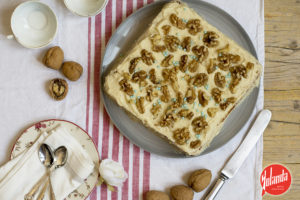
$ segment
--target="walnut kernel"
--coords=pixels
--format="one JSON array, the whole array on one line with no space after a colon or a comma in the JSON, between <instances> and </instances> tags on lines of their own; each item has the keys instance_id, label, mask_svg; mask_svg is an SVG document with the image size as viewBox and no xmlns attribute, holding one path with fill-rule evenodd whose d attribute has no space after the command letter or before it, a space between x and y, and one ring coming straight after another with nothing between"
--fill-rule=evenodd
<instances>
[{"instance_id":1,"label":"walnut kernel","mask_svg":"<svg viewBox=\"0 0 300 200\"><path fill-rule=\"evenodd\" d=\"M166 25L162 26L163 33L166 35L168 35L170 31L171 27L170 25Z\"/></svg>"},{"instance_id":2,"label":"walnut kernel","mask_svg":"<svg viewBox=\"0 0 300 200\"><path fill-rule=\"evenodd\" d=\"M197 56L198 62L202 62L208 57L209 51L208 53L208 48L202 45L202 46L197 45L192 48L193 53Z\"/></svg>"},{"instance_id":3,"label":"walnut kernel","mask_svg":"<svg viewBox=\"0 0 300 200\"><path fill-rule=\"evenodd\" d=\"M170 19L171 24L179 29L185 29L185 24L182 20L178 18L176 14L172 13L170 16L169 21Z\"/></svg>"},{"instance_id":4,"label":"walnut kernel","mask_svg":"<svg viewBox=\"0 0 300 200\"><path fill-rule=\"evenodd\" d=\"M56 100L61 100L65 98L68 92L68 86L67 82L63 79L56 78L56 79L51 80L49 86L49 92L51 97Z\"/></svg>"},{"instance_id":5,"label":"walnut kernel","mask_svg":"<svg viewBox=\"0 0 300 200\"><path fill-rule=\"evenodd\" d=\"M142 81L144 81L147 77L147 72L143 70L139 70L141 71L135 72L132 76L132 81L136 83Z\"/></svg>"},{"instance_id":6,"label":"walnut kernel","mask_svg":"<svg viewBox=\"0 0 300 200\"><path fill-rule=\"evenodd\" d=\"M208 82L208 75L204 73L199 73L195 75L192 79L193 79L193 83L192 83L193 85L198 87L203 86Z\"/></svg>"},{"instance_id":7,"label":"walnut kernel","mask_svg":"<svg viewBox=\"0 0 300 200\"><path fill-rule=\"evenodd\" d=\"M175 52L177 49L178 45L180 45L180 39L179 41L178 37L171 35L166 35L164 39L164 42L167 49L171 52Z\"/></svg>"},{"instance_id":8,"label":"walnut kernel","mask_svg":"<svg viewBox=\"0 0 300 200\"><path fill-rule=\"evenodd\" d=\"M135 57L137 58L134 58L130 61L129 72L131 74L134 72L136 67L138 63L141 59L140 57Z\"/></svg>"},{"instance_id":9,"label":"walnut kernel","mask_svg":"<svg viewBox=\"0 0 300 200\"><path fill-rule=\"evenodd\" d=\"M161 62L161 66L166 67L170 66L171 64L171 62L174 56L172 55L168 55L168 56L164 58Z\"/></svg>"},{"instance_id":10,"label":"walnut kernel","mask_svg":"<svg viewBox=\"0 0 300 200\"><path fill-rule=\"evenodd\" d=\"M175 130L174 132L173 130L173 138L174 138L176 143L180 145L182 145L186 143L190 138L190 133L187 127L183 127L185 128L180 128Z\"/></svg>"},{"instance_id":11,"label":"walnut kernel","mask_svg":"<svg viewBox=\"0 0 300 200\"><path fill-rule=\"evenodd\" d=\"M208 108L207 111L208 115L213 118L213 116L214 118L218 110L218 108L210 107L212 108Z\"/></svg>"},{"instance_id":12,"label":"walnut kernel","mask_svg":"<svg viewBox=\"0 0 300 200\"><path fill-rule=\"evenodd\" d=\"M184 74L185 73L187 69L187 65L188 57L187 55L182 55L180 59L179 66L180 72L181 70Z\"/></svg>"},{"instance_id":13,"label":"walnut kernel","mask_svg":"<svg viewBox=\"0 0 300 200\"><path fill-rule=\"evenodd\" d=\"M198 99L200 104L204 107L208 104L209 100L209 96L204 92L201 90L199 90L198 93Z\"/></svg>"},{"instance_id":14,"label":"walnut kernel","mask_svg":"<svg viewBox=\"0 0 300 200\"><path fill-rule=\"evenodd\" d=\"M149 77L150 81L154 84L157 84L156 75L155 74L155 70L153 67L149 72Z\"/></svg>"},{"instance_id":15,"label":"walnut kernel","mask_svg":"<svg viewBox=\"0 0 300 200\"><path fill-rule=\"evenodd\" d=\"M141 58L144 63L148 65L152 65L155 61L155 58L154 58L152 53L144 49L141 51Z\"/></svg>"},{"instance_id":16,"label":"walnut kernel","mask_svg":"<svg viewBox=\"0 0 300 200\"><path fill-rule=\"evenodd\" d=\"M145 97L147 101L152 102L152 101L154 98L155 97L159 96L158 95L156 91L154 91L154 89L152 85L149 85L146 89L146 97Z\"/></svg>"},{"instance_id":17,"label":"walnut kernel","mask_svg":"<svg viewBox=\"0 0 300 200\"><path fill-rule=\"evenodd\" d=\"M207 130L208 124L203 116L200 116L196 118L192 121L193 130L198 134L202 133L206 128Z\"/></svg>"},{"instance_id":18,"label":"walnut kernel","mask_svg":"<svg viewBox=\"0 0 300 200\"><path fill-rule=\"evenodd\" d=\"M217 88L213 88L211 92L213 98L216 103L220 103L222 99L221 94L222 96L222 91Z\"/></svg>"},{"instance_id":19,"label":"walnut kernel","mask_svg":"<svg viewBox=\"0 0 300 200\"><path fill-rule=\"evenodd\" d=\"M122 91L126 93L126 94L130 96L134 94L133 88L132 87L128 81L127 79L123 78L120 82L119 80L119 84L120 86Z\"/></svg>"},{"instance_id":20,"label":"walnut kernel","mask_svg":"<svg viewBox=\"0 0 300 200\"><path fill-rule=\"evenodd\" d=\"M205 33L203 37L203 43L208 47L215 47L219 45L219 41L217 40L219 37L216 33L212 31L209 31Z\"/></svg>"},{"instance_id":21,"label":"walnut kernel","mask_svg":"<svg viewBox=\"0 0 300 200\"><path fill-rule=\"evenodd\" d=\"M215 64L216 60L217 59L211 59L210 58L209 63L207 66L207 70L208 74L209 74L213 73L216 69L216 62Z\"/></svg>"},{"instance_id":22,"label":"walnut kernel","mask_svg":"<svg viewBox=\"0 0 300 200\"><path fill-rule=\"evenodd\" d=\"M220 72L216 72L214 78L215 85L221 88L224 88L226 83L225 76L223 76Z\"/></svg>"},{"instance_id":23,"label":"walnut kernel","mask_svg":"<svg viewBox=\"0 0 300 200\"><path fill-rule=\"evenodd\" d=\"M161 101L165 102L166 103L170 101L170 93L167 85L163 85L165 86L161 86L162 96L160 97Z\"/></svg>"},{"instance_id":24,"label":"walnut kernel","mask_svg":"<svg viewBox=\"0 0 300 200\"><path fill-rule=\"evenodd\" d=\"M201 23L199 19L192 19L188 21L186 27L188 28L188 32L193 35L195 35L202 30Z\"/></svg>"},{"instance_id":25,"label":"walnut kernel","mask_svg":"<svg viewBox=\"0 0 300 200\"><path fill-rule=\"evenodd\" d=\"M189 71L193 73L196 72L199 66L199 63L195 60L193 60L188 63L188 67Z\"/></svg>"},{"instance_id":26,"label":"walnut kernel","mask_svg":"<svg viewBox=\"0 0 300 200\"><path fill-rule=\"evenodd\" d=\"M139 112L139 113L143 114L145 112L144 105L144 97L139 97L141 98L136 98L136 106Z\"/></svg>"},{"instance_id":27,"label":"walnut kernel","mask_svg":"<svg viewBox=\"0 0 300 200\"><path fill-rule=\"evenodd\" d=\"M186 92L185 97L187 102L190 104L194 103L195 99L196 99L196 95L195 91L193 87L189 87Z\"/></svg>"},{"instance_id":28,"label":"walnut kernel","mask_svg":"<svg viewBox=\"0 0 300 200\"><path fill-rule=\"evenodd\" d=\"M185 49L186 52L189 52L191 48L191 37L187 36L188 37L183 38L183 41L181 43L182 48Z\"/></svg>"},{"instance_id":29,"label":"walnut kernel","mask_svg":"<svg viewBox=\"0 0 300 200\"><path fill-rule=\"evenodd\" d=\"M182 118L182 117L185 118L189 119L190 120L193 118L194 114L193 112L188 110L189 109L183 109L178 112L178 116Z\"/></svg>"},{"instance_id":30,"label":"walnut kernel","mask_svg":"<svg viewBox=\"0 0 300 200\"><path fill-rule=\"evenodd\" d=\"M154 117L157 117L159 113L161 110L161 105L159 104L153 104L151 109L150 110L150 111Z\"/></svg>"},{"instance_id":31,"label":"walnut kernel","mask_svg":"<svg viewBox=\"0 0 300 200\"><path fill-rule=\"evenodd\" d=\"M191 141L190 144L190 148L194 149L202 147L201 146L201 141L199 140L193 140L195 141Z\"/></svg>"}]
</instances>

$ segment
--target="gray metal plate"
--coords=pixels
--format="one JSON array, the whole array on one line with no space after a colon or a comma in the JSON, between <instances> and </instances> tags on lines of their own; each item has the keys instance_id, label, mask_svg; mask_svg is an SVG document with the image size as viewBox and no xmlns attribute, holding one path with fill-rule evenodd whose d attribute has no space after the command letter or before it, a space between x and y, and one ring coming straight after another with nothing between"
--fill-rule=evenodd
<instances>
[{"instance_id":1,"label":"gray metal plate","mask_svg":"<svg viewBox=\"0 0 300 200\"><path fill-rule=\"evenodd\" d=\"M117 61L120 56L126 54L127 52L133 46L135 40L147 29L149 25L167 1L158 1L142 8L132 14L120 25L111 38L107 45L102 64L101 73L101 97L108 114L113 122L123 135L125 135L130 141L149 152L169 157L182 157L186 156L179 152L171 145L148 129L139 122L131 119L126 112L119 107L113 100L108 97L103 88L104 82L104 78ZM241 26L240 24L224 11L208 3L200 1L186 0L185 2L199 14L206 19L209 23L213 25L244 48L250 52L256 57L256 53L253 45L247 34ZM237 107L233 110L226 120L224 125L219 135L215 137L211 144L201 155L208 153L220 147L226 143L237 134L249 119L257 101L258 93L258 88L255 88L247 98Z\"/></svg>"}]
</instances>

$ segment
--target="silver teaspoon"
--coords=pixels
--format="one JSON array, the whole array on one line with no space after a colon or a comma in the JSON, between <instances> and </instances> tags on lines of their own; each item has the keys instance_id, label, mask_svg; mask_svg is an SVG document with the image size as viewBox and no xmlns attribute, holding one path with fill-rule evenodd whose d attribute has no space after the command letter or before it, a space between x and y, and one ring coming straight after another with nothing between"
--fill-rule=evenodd
<instances>
[{"instance_id":1,"label":"silver teaspoon","mask_svg":"<svg viewBox=\"0 0 300 200\"><path fill-rule=\"evenodd\" d=\"M60 146L62 147L58 147L54 152L54 162L50 169L49 170L49 180L50 178L50 173L55 170L65 165L67 161L68 154L67 150L65 146ZM38 200L42 200L44 197L45 192L50 181L48 181L44 186L41 191L37 199ZM49 189L53 191L50 192L51 193L51 197L55 196L54 195L53 190L51 188Z\"/></svg>"},{"instance_id":2,"label":"silver teaspoon","mask_svg":"<svg viewBox=\"0 0 300 200\"><path fill-rule=\"evenodd\" d=\"M46 168L50 168L53 164L54 160L54 156L52 151L50 147L46 144L42 144L39 149L38 153L40 161L41 161ZM26 194L24 199L27 200L32 200L35 194L43 182L45 177L48 175L48 171L44 176L42 176L38 182L33 186L29 193Z\"/></svg>"}]
</instances>

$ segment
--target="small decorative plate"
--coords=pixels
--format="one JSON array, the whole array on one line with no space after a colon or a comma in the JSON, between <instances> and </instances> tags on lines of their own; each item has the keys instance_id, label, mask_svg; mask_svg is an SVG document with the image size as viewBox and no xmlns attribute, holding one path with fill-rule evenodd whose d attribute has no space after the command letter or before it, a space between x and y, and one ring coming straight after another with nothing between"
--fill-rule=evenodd
<instances>
[{"instance_id":1,"label":"small decorative plate","mask_svg":"<svg viewBox=\"0 0 300 200\"><path fill-rule=\"evenodd\" d=\"M97 184L99 172L97 171L100 161L99 155L97 149L90 136L81 128L77 125L71 122L62 120L53 119L47 120L39 122L31 126L24 131L17 140L12 150L11 155L11 160L17 156L21 153L27 148L30 148L42 132L51 130L59 125L64 126L74 138L76 138L78 141L89 154L94 162L96 166L94 172L76 189L65 198L67 200L82 200L86 199Z\"/></svg>"}]
</instances>

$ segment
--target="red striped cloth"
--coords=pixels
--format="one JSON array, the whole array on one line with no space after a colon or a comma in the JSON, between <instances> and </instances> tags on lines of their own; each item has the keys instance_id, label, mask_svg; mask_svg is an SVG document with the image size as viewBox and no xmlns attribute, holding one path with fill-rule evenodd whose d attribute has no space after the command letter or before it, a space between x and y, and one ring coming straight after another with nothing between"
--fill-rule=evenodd
<instances>
[{"instance_id":1,"label":"red striped cloth","mask_svg":"<svg viewBox=\"0 0 300 200\"><path fill-rule=\"evenodd\" d=\"M87 84L86 129L91 135L98 147L101 159L111 158L122 163L129 176L128 180L125 183L117 192L111 192L107 190L107 187L103 186L94 189L89 198L93 200L99 199L103 200L110 199L115 200L120 199L124 200L139 199L144 192L145 191L149 190L150 174L150 153L147 152L132 144L124 137L120 133L112 124L106 111L100 99L100 81L101 55L104 53L105 47L113 32L124 19L137 9L142 7L147 4L152 2L154 0L109 0L105 11L95 17L88 19L88 75Z\"/></svg>"}]
</instances>

